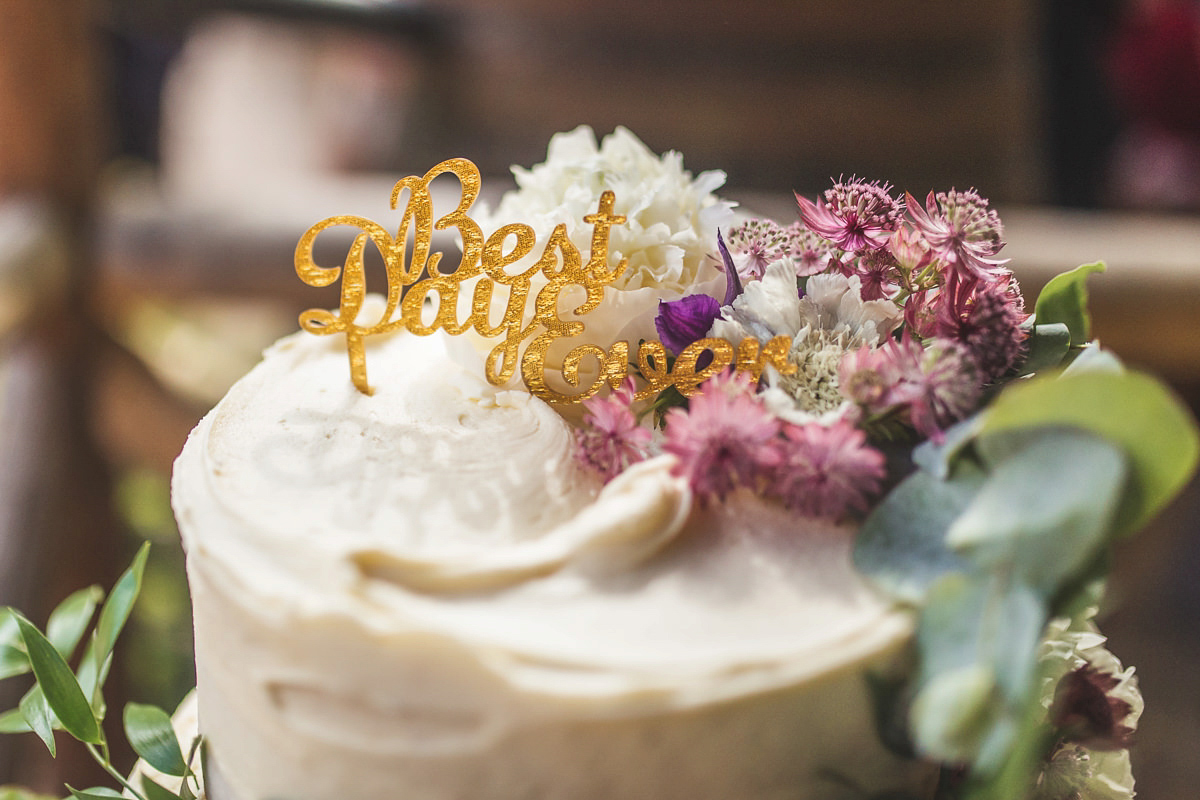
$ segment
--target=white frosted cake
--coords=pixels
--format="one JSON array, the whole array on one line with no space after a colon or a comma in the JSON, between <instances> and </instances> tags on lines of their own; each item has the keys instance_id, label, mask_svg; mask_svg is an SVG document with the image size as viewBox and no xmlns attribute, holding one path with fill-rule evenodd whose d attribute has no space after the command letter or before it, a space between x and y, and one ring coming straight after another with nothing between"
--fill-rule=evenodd
<instances>
[{"instance_id":1,"label":"white frosted cake","mask_svg":"<svg viewBox=\"0 0 1200 800\"><path fill-rule=\"evenodd\" d=\"M602 488L574 462L570 427L547 405L523 392L496 389L449 357L446 338L399 334L369 345L376 395L360 395L346 380L345 354L334 342L300 334L278 343L195 430L176 467L174 490L194 604L200 720L216 766L239 799L344 800L463 798L819 798L853 785L872 791L922 785L929 771L890 758L877 739L864 672L886 666L910 634L912 621L868 589L850 566L850 537L828 523L801 524L781 509L748 497L717 511L694 509L686 482L671 476L668 456L644 462Z\"/></svg>"},{"instance_id":2,"label":"white frosted cake","mask_svg":"<svg viewBox=\"0 0 1200 800\"><path fill-rule=\"evenodd\" d=\"M479 175L458 158L397 184L409 250L370 219L338 216L314 226L297 247L297 274L313 286L343 280L340 313L310 311L194 430L176 464L172 498L186 550L194 613L200 728L209 749L209 800L817 800L843 798L1132 799L1127 743L1142 707L1132 674L1107 653L1092 621L1107 543L1146 519L1187 476L1199 448L1188 420L1161 388L1087 344L1082 268L1052 281L1033 321L1003 260L1000 220L975 191L895 197L887 184L840 180L790 225L732 219L731 205L713 196L722 174L689 175L675 153L659 158L623 129L598 144L586 128L554 138L546 164L516 172L519 188L476 224L467 215ZM311 262L315 234L339 224L362 232L338 269ZM433 229L458 228L465 257L454 272L439 271L421 241ZM361 254L371 241L388 263L388 299L365 296ZM1120 429L1078 397L1136 397L1143 413ZM430 210L429 182L450 171L460 180L461 206Z\"/></svg>"}]
</instances>

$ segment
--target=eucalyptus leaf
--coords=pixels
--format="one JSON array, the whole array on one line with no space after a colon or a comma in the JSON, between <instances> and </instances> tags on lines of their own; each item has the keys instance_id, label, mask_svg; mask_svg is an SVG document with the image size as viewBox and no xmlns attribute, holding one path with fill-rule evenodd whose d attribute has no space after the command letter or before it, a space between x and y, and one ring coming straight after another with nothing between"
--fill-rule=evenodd
<instances>
[{"instance_id":1,"label":"eucalyptus leaf","mask_svg":"<svg viewBox=\"0 0 1200 800\"><path fill-rule=\"evenodd\" d=\"M23 718L31 730L41 739L48 749L52 757L56 757L53 717L40 685L36 685L22 697L19 706L19 710Z\"/></svg>"},{"instance_id":2,"label":"eucalyptus leaf","mask_svg":"<svg viewBox=\"0 0 1200 800\"><path fill-rule=\"evenodd\" d=\"M982 741L993 724L997 706L995 675L986 665L971 664L938 673L920 689L914 700L911 712L911 725L918 748L923 754L948 763L963 763L973 761Z\"/></svg>"},{"instance_id":3,"label":"eucalyptus leaf","mask_svg":"<svg viewBox=\"0 0 1200 800\"><path fill-rule=\"evenodd\" d=\"M157 770L171 776L182 777L186 775L187 769L182 752L169 717L165 711L152 705L130 703L125 706L123 721L126 735L135 752Z\"/></svg>"},{"instance_id":4,"label":"eucalyptus leaf","mask_svg":"<svg viewBox=\"0 0 1200 800\"><path fill-rule=\"evenodd\" d=\"M0 680L11 677L28 673L31 669L27 656L23 650L13 645L0 644Z\"/></svg>"},{"instance_id":5,"label":"eucalyptus leaf","mask_svg":"<svg viewBox=\"0 0 1200 800\"><path fill-rule=\"evenodd\" d=\"M101 610L90 651L95 671L95 690L104 684L110 662L110 656L117 639L127 620L140 589L150 544L145 542L139 550L132 564L117 581Z\"/></svg>"},{"instance_id":6,"label":"eucalyptus leaf","mask_svg":"<svg viewBox=\"0 0 1200 800\"><path fill-rule=\"evenodd\" d=\"M1129 480L1117 512L1116 531L1126 535L1142 527L1189 479L1200 455L1200 442L1193 419L1185 407L1160 381L1132 370L1119 374L1101 371L1087 371L1068 375L1040 377L1008 387L984 413L979 437L1025 428L1074 426L1099 435L1118 445L1127 457L1130 470Z\"/></svg>"},{"instance_id":7,"label":"eucalyptus leaf","mask_svg":"<svg viewBox=\"0 0 1200 800\"><path fill-rule=\"evenodd\" d=\"M1027 339L1028 351L1018 375L1028 375L1044 369L1060 366L1070 348L1071 338L1070 330L1065 323L1055 322L1034 325Z\"/></svg>"},{"instance_id":8,"label":"eucalyptus leaf","mask_svg":"<svg viewBox=\"0 0 1200 800\"><path fill-rule=\"evenodd\" d=\"M981 417L976 415L951 426L944 432L939 443L930 438L915 447L912 454L913 463L940 480L948 480L958 459L977 435L981 424Z\"/></svg>"},{"instance_id":9,"label":"eucalyptus leaf","mask_svg":"<svg viewBox=\"0 0 1200 800\"><path fill-rule=\"evenodd\" d=\"M84 790L77 790L68 785L66 787L75 800L107 800L110 798L120 798L124 796L121 793L107 787L95 787Z\"/></svg>"},{"instance_id":10,"label":"eucalyptus leaf","mask_svg":"<svg viewBox=\"0 0 1200 800\"><path fill-rule=\"evenodd\" d=\"M962 557L946 546L945 537L950 525L969 504L982 483L983 474L976 468L964 463L953 480L943 481L924 471L917 471L900 483L876 508L864 522L856 539L853 557L856 568L887 592L904 601L919 605L931 584L948 572L961 571L967 567Z\"/></svg>"},{"instance_id":11,"label":"eucalyptus leaf","mask_svg":"<svg viewBox=\"0 0 1200 800\"><path fill-rule=\"evenodd\" d=\"M1079 431L1050 429L1031 440L999 462L961 515L951 524L946 536L947 545L962 553L984 571L1008 574L1012 580L1033 586L1048 600L1095 558L1099 548L1107 542L1127 475L1124 454L1108 441Z\"/></svg>"},{"instance_id":12,"label":"eucalyptus leaf","mask_svg":"<svg viewBox=\"0 0 1200 800\"><path fill-rule=\"evenodd\" d=\"M1099 371L1119 374L1125 372L1125 367L1121 361L1114 353L1101 347L1094 342L1083 347L1069 365L1064 369L1063 374L1068 376L1082 372Z\"/></svg>"},{"instance_id":13,"label":"eucalyptus leaf","mask_svg":"<svg viewBox=\"0 0 1200 800\"><path fill-rule=\"evenodd\" d=\"M1041 291L1035 305L1035 317L1037 325L1052 323L1064 323L1069 330L1071 346L1081 346L1091 339L1091 321L1087 309L1088 296L1086 286L1086 278L1093 273L1104 272L1106 268L1103 263L1086 264L1052 278Z\"/></svg>"},{"instance_id":14,"label":"eucalyptus leaf","mask_svg":"<svg viewBox=\"0 0 1200 800\"><path fill-rule=\"evenodd\" d=\"M31 729L25 720L19 708L0 713L0 734L7 734L30 733Z\"/></svg>"},{"instance_id":15,"label":"eucalyptus leaf","mask_svg":"<svg viewBox=\"0 0 1200 800\"><path fill-rule=\"evenodd\" d=\"M147 776L143 774L141 784L143 793L146 795L147 800L180 800L180 795L162 786Z\"/></svg>"},{"instance_id":16,"label":"eucalyptus leaf","mask_svg":"<svg viewBox=\"0 0 1200 800\"><path fill-rule=\"evenodd\" d=\"M63 658L45 636L23 617L18 615L17 619L38 686L43 693L47 703L67 732L81 741L93 744L99 744L103 738L97 719L75 676ZM28 719L37 731L33 720Z\"/></svg>"},{"instance_id":17,"label":"eucalyptus leaf","mask_svg":"<svg viewBox=\"0 0 1200 800\"><path fill-rule=\"evenodd\" d=\"M73 593L55 608L49 619L46 628L46 636L64 658L69 659L83 636L98 604L104 597L104 591L98 586L92 586Z\"/></svg>"}]
</instances>

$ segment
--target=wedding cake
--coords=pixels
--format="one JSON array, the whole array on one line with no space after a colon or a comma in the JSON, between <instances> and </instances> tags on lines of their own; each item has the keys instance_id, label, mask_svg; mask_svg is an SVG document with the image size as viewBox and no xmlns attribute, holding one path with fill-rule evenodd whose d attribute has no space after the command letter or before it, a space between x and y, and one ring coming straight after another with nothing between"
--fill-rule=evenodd
<instances>
[{"instance_id":1,"label":"wedding cake","mask_svg":"<svg viewBox=\"0 0 1200 800\"><path fill-rule=\"evenodd\" d=\"M1124 737L1141 711L1134 679L1104 652L1083 604L1061 604L1120 515L1127 469L1119 448L1085 435L1054 441L1051 455L994 431L996 418L958 428L1031 359L1080 351L1047 317L1036 331L1001 260L998 218L973 191L904 202L883 185L841 180L790 226L738 218L715 194L721 174L689 175L675 153L659 158L623 129L598 144L588 129L555 137L546 164L516 172L519 187L474 226L462 213L479 178L460 162L397 186L410 194L401 234L428 219L428 181L453 170L465 199L444 227L457 227L465 257L453 281L431 261L406 275L390 266L387 296L363 297L361 252L368 241L400 260L406 248L358 217L326 221L363 230L344 266L342 315L307 311L301 332L279 341L195 429L176 464L172 497L185 547L194 611L200 728L208 747L210 800L540 799L773 800L931 796L936 786L1009 786L1007 766L1024 757L1026 784L1054 800L1060 785L1106 787L1104 797L1132 797ZM1065 452L1087 455L1100 535L1072 540L1061 563L999 591L988 491L1017 466ZM1115 738L1103 741L1060 690L1070 680L1100 692ZM1029 709L1050 717L1056 734L1022 755ZM310 260L316 227L297 249L297 270L307 282L337 280ZM1108 362L1089 351L1075 361L1083 380L1106 380ZM969 616L992 596L1011 612L999 626Z\"/></svg>"}]
</instances>

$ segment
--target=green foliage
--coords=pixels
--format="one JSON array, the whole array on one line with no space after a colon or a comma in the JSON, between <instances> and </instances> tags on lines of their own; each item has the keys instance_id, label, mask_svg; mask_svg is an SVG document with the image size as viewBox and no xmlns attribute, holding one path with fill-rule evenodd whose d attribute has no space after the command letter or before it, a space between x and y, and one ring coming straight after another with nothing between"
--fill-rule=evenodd
<instances>
[{"instance_id":1,"label":"green foliage","mask_svg":"<svg viewBox=\"0 0 1200 800\"><path fill-rule=\"evenodd\" d=\"M45 635L65 660L70 658L86 630L98 604L104 597L104 591L96 585L73 593L56 608L48 619Z\"/></svg>"},{"instance_id":2,"label":"green foliage","mask_svg":"<svg viewBox=\"0 0 1200 800\"><path fill-rule=\"evenodd\" d=\"M1083 279L1097 267L1086 267L1050 283L1039 304L1039 339L1046 339L1043 355L1036 342L1029 360L1053 366L1062 353L1061 328L1069 330L1075 359L1067 370L1012 383L981 414L952 428L940 443L924 443L913 452L917 471L900 483L866 520L855 545L855 562L860 571L894 597L918 607L918 668L910 694L909 732L918 753L943 762L971 766L957 797L972 800L1008 800L1025 796L1056 735L1045 718L1037 653L1049 620L1094 603L1111 542L1145 523L1188 480L1200 454L1200 441L1190 415L1162 384L1146 376L1125 370L1115 358L1095 347L1079 348L1088 332Z\"/></svg>"},{"instance_id":3,"label":"green foliage","mask_svg":"<svg viewBox=\"0 0 1200 800\"><path fill-rule=\"evenodd\" d=\"M27 620L18 616L18 622L38 687L44 695L46 703L66 731L78 740L92 744L99 744L104 740L98 720L76 677L62 656L50 641ZM31 726L45 739L43 732L37 725L48 721L40 709L37 715L38 723L26 713L23 703L22 710Z\"/></svg>"},{"instance_id":4,"label":"green foliage","mask_svg":"<svg viewBox=\"0 0 1200 800\"><path fill-rule=\"evenodd\" d=\"M124 711L124 728L133 748L152 768L183 779L179 794L148 781L141 790L130 784L113 766L102 726L106 708L102 689L112 661L112 652L139 593L149 550L144 545L96 614L104 595L97 586L73 593L52 612L44 633L17 611L0 607L0 678L32 672L35 683L20 701L18 708L0 714L0 733L33 732L44 742L52 756L57 756L55 731L61 730L83 743L96 761L129 793L139 800L195 800L199 777L190 767L199 741L185 760L166 712L153 706L130 703ZM80 790L68 786L71 797L86 800L124 796L111 788L97 787ZM88 642L75 672L69 667L77 647L86 638ZM14 800L37 800L22 790L0 789ZM88 637L88 627L94 616L97 622Z\"/></svg>"},{"instance_id":5,"label":"green foliage","mask_svg":"<svg viewBox=\"0 0 1200 800\"><path fill-rule=\"evenodd\" d=\"M1054 323L1064 324L1068 329L1071 347L1081 346L1091 340L1091 322L1087 307L1086 279L1089 274L1106 271L1105 265L1100 262L1081 266L1055 277L1048 282L1039 295L1035 305L1035 319L1038 326Z\"/></svg>"},{"instance_id":6,"label":"green foliage","mask_svg":"<svg viewBox=\"0 0 1200 800\"><path fill-rule=\"evenodd\" d=\"M1118 507L1117 526L1119 533L1130 534L1146 524L1184 485L1194 470L1200 453L1200 438L1185 406L1166 387L1152 377L1131 371L1121 373L1087 370L1040 378L1008 387L983 414L979 435L984 438L1017 430L1070 426L1097 434L1116 445L1124 452L1130 467L1129 482Z\"/></svg>"},{"instance_id":7,"label":"green foliage","mask_svg":"<svg viewBox=\"0 0 1200 800\"><path fill-rule=\"evenodd\" d=\"M182 777L187 774L187 767L168 714L154 706L129 703L124 710L124 726L127 738L136 753L154 768L168 775Z\"/></svg>"},{"instance_id":8,"label":"green foliage","mask_svg":"<svg viewBox=\"0 0 1200 800\"><path fill-rule=\"evenodd\" d=\"M1070 330L1065 323L1046 323L1044 324L1035 324L1030 331L1028 339L1028 352L1020 371L1020 375L1028 375L1043 369L1056 367L1060 365L1070 350L1071 340Z\"/></svg>"}]
</instances>

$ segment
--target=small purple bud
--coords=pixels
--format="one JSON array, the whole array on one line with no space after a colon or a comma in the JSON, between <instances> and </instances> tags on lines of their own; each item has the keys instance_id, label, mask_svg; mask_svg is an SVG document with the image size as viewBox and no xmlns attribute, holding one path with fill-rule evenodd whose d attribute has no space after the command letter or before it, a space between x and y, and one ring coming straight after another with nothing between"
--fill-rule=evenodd
<instances>
[{"instance_id":1,"label":"small purple bud","mask_svg":"<svg viewBox=\"0 0 1200 800\"><path fill-rule=\"evenodd\" d=\"M668 302L660 300L655 325L662 343L672 354L677 355L689 345L705 336L713 323L720 316L720 305L716 299L704 294L695 294L686 296L677 301Z\"/></svg>"}]
</instances>

